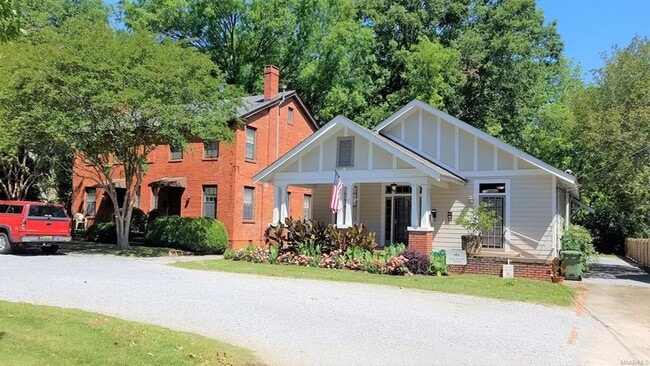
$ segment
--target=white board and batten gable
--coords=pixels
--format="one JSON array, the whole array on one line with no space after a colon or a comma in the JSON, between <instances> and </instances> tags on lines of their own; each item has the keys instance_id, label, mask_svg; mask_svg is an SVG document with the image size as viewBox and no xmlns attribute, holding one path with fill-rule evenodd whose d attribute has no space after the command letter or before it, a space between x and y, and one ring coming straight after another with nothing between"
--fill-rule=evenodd
<instances>
[{"instance_id":1,"label":"white board and batten gable","mask_svg":"<svg viewBox=\"0 0 650 366\"><path fill-rule=\"evenodd\" d=\"M416 180L446 187L449 183L466 184L464 179L429 161L397 143L386 139L378 134L359 125L342 116L337 116L311 136L254 177L254 181L273 182L277 184L290 185L331 184L335 168L346 184L359 183L384 183L388 180L406 183Z\"/></svg>"},{"instance_id":2,"label":"white board and batten gable","mask_svg":"<svg viewBox=\"0 0 650 366\"><path fill-rule=\"evenodd\" d=\"M451 172L467 180L468 184L461 188L455 187L432 194L431 207L450 207L454 218L467 205L477 205L485 194L480 189L490 184L502 184L506 187L501 195L505 198L505 250L519 251L523 255L539 257L550 255L558 248L558 241L562 228L557 221L564 221L566 211L558 206L558 194L578 196L578 185L575 177L507 144L464 122L421 101L415 100L402 108L375 128L375 132L414 151ZM438 243L447 243L448 248L456 248L458 236L463 234L462 228L447 223L436 225Z\"/></svg>"}]
</instances>

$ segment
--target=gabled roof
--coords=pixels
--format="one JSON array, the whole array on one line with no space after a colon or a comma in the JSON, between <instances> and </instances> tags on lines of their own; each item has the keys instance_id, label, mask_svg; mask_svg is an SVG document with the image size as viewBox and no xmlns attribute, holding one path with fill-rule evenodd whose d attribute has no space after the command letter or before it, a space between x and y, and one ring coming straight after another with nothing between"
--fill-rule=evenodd
<instances>
[{"instance_id":1,"label":"gabled roof","mask_svg":"<svg viewBox=\"0 0 650 366\"><path fill-rule=\"evenodd\" d=\"M302 101L294 90L279 92L275 98L265 100L263 95L246 96L242 98L242 104L235 110L238 116L243 119L250 117L262 110L284 102L285 101L290 98L295 98L297 102L306 115L309 123L316 129L318 129L318 125L313 117Z\"/></svg>"},{"instance_id":2,"label":"gabled roof","mask_svg":"<svg viewBox=\"0 0 650 366\"><path fill-rule=\"evenodd\" d=\"M449 182L464 184L467 180L443 168L379 134L357 124L340 115L333 119L308 138L281 157L269 166L254 176L252 181L257 182L268 177L283 165L302 152L317 141L328 137L330 133L341 128L346 128L363 137L413 166L434 179Z\"/></svg>"},{"instance_id":3,"label":"gabled roof","mask_svg":"<svg viewBox=\"0 0 650 366\"><path fill-rule=\"evenodd\" d=\"M421 101L415 99L409 103L377 126L372 130L381 134L381 131L392 124L402 116L414 109L421 109L434 115L487 142L492 144L505 151L547 172L556 176L573 187L577 187L577 179L572 175L562 171L522 151L460 120Z\"/></svg>"}]
</instances>

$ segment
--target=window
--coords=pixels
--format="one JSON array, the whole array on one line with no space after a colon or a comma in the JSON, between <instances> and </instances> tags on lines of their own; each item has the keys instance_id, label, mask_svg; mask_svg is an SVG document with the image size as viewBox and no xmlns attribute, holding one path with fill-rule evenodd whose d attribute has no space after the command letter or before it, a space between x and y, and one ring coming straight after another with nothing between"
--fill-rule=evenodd
<instances>
[{"instance_id":1,"label":"window","mask_svg":"<svg viewBox=\"0 0 650 366\"><path fill-rule=\"evenodd\" d=\"M255 155L256 133L256 129L247 126L246 129L246 145L245 158L248 160L255 160Z\"/></svg>"},{"instance_id":2,"label":"window","mask_svg":"<svg viewBox=\"0 0 650 366\"><path fill-rule=\"evenodd\" d=\"M86 188L86 206L85 215L88 216L94 216L96 213L96 188Z\"/></svg>"},{"instance_id":3,"label":"window","mask_svg":"<svg viewBox=\"0 0 650 366\"><path fill-rule=\"evenodd\" d=\"M311 195L304 195L303 200L303 215L304 219L310 219L312 218L311 207L312 199Z\"/></svg>"},{"instance_id":4,"label":"window","mask_svg":"<svg viewBox=\"0 0 650 366\"><path fill-rule=\"evenodd\" d=\"M210 218L216 218L217 189L217 186L203 186L203 217Z\"/></svg>"},{"instance_id":5,"label":"window","mask_svg":"<svg viewBox=\"0 0 650 366\"><path fill-rule=\"evenodd\" d=\"M287 121L289 124L293 124L294 118L294 109L292 107L288 107L288 112Z\"/></svg>"},{"instance_id":6,"label":"window","mask_svg":"<svg viewBox=\"0 0 650 366\"><path fill-rule=\"evenodd\" d=\"M28 216L33 217L42 217L63 218L67 218L66 214L63 208L59 206L43 205L31 205L28 212Z\"/></svg>"},{"instance_id":7,"label":"window","mask_svg":"<svg viewBox=\"0 0 650 366\"><path fill-rule=\"evenodd\" d=\"M22 214L23 210L23 206L21 205L11 205L3 204L1 205L0 206L0 213L15 214Z\"/></svg>"},{"instance_id":8,"label":"window","mask_svg":"<svg viewBox=\"0 0 650 366\"><path fill-rule=\"evenodd\" d=\"M170 146L170 160L182 160L183 158L183 148L171 145Z\"/></svg>"},{"instance_id":9,"label":"window","mask_svg":"<svg viewBox=\"0 0 650 366\"><path fill-rule=\"evenodd\" d=\"M219 155L219 143L216 141L211 141L209 142L204 142L204 158L217 158Z\"/></svg>"},{"instance_id":10,"label":"window","mask_svg":"<svg viewBox=\"0 0 650 366\"><path fill-rule=\"evenodd\" d=\"M354 137L339 137L337 140L338 145L337 154L337 167L349 167L353 166L354 158Z\"/></svg>"},{"instance_id":11,"label":"window","mask_svg":"<svg viewBox=\"0 0 650 366\"><path fill-rule=\"evenodd\" d=\"M254 195L255 189L252 187L244 187L243 208L243 220L253 220L254 214Z\"/></svg>"}]
</instances>

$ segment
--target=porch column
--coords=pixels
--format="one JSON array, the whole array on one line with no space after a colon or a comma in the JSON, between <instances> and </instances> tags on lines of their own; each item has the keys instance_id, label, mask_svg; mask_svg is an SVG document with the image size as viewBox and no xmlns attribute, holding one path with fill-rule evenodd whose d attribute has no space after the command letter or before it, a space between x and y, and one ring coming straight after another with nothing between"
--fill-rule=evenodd
<instances>
[{"instance_id":1,"label":"porch column","mask_svg":"<svg viewBox=\"0 0 650 366\"><path fill-rule=\"evenodd\" d=\"M279 188L280 216L280 221L283 223L288 216L287 197L287 186L281 186L277 188Z\"/></svg>"},{"instance_id":2,"label":"porch column","mask_svg":"<svg viewBox=\"0 0 650 366\"><path fill-rule=\"evenodd\" d=\"M336 213L336 226L340 228L344 226L345 224L345 207L344 196L344 192L341 192L338 197L340 210Z\"/></svg>"},{"instance_id":3,"label":"porch column","mask_svg":"<svg viewBox=\"0 0 650 366\"><path fill-rule=\"evenodd\" d=\"M565 190L565 211L564 230L568 230L570 224L571 216L571 211L570 213L571 205L571 196L568 190L569 189Z\"/></svg>"},{"instance_id":4,"label":"porch column","mask_svg":"<svg viewBox=\"0 0 650 366\"><path fill-rule=\"evenodd\" d=\"M421 186L412 183L411 188L411 221L410 226L414 228L418 227L420 223L419 216L420 209L419 208L419 187Z\"/></svg>"},{"instance_id":5,"label":"porch column","mask_svg":"<svg viewBox=\"0 0 650 366\"><path fill-rule=\"evenodd\" d=\"M430 185L421 185L422 192L421 196L420 219L420 227L427 228L431 228L430 219Z\"/></svg>"},{"instance_id":6,"label":"porch column","mask_svg":"<svg viewBox=\"0 0 650 366\"><path fill-rule=\"evenodd\" d=\"M352 204L353 196L353 191L354 183L351 184L347 185L346 184L345 190L346 188L345 195L345 210L344 225L347 227L351 226L353 222L352 215L352 210L353 202Z\"/></svg>"}]
</instances>

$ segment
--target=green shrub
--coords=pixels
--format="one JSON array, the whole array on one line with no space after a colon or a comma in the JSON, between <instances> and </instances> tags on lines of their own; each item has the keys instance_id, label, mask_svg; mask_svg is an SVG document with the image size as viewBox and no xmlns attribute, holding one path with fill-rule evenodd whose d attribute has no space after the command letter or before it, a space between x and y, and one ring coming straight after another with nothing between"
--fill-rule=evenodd
<instances>
[{"instance_id":1,"label":"green shrub","mask_svg":"<svg viewBox=\"0 0 650 366\"><path fill-rule=\"evenodd\" d=\"M171 216L163 216L156 219L149 224L145 239L147 245L173 248L190 251L203 254L220 254L224 252L228 244L228 235L224 226L220 221L208 218L194 218Z\"/></svg>"},{"instance_id":2,"label":"green shrub","mask_svg":"<svg viewBox=\"0 0 650 366\"><path fill-rule=\"evenodd\" d=\"M86 230L86 241L99 243L112 244L117 244L117 236L115 223L111 222L100 222L92 225Z\"/></svg>"},{"instance_id":3,"label":"green shrub","mask_svg":"<svg viewBox=\"0 0 650 366\"><path fill-rule=\"evenodd\" d=\"M588 269L590 266L598 261L598 254L594 247L591 235L584 227L577 225L571 225L564 233L561 238L562 248L563 251L569 250L582 252L582 263L585 269Z\"/></svg>"},{"instance_id":4,"label":"green shrub","mask_svg":"<svg viewBox=\"0 0 650 366\"><path fill-rule=\"evenodd\" d=\"M446 263L446 252L443 250L438 250L436 251L432 251L430 255L430 260L431 264L430 267L429 274L433 275L437 275L448 274L449 270L449 266Z\"/></svg>"}]
</instances>

